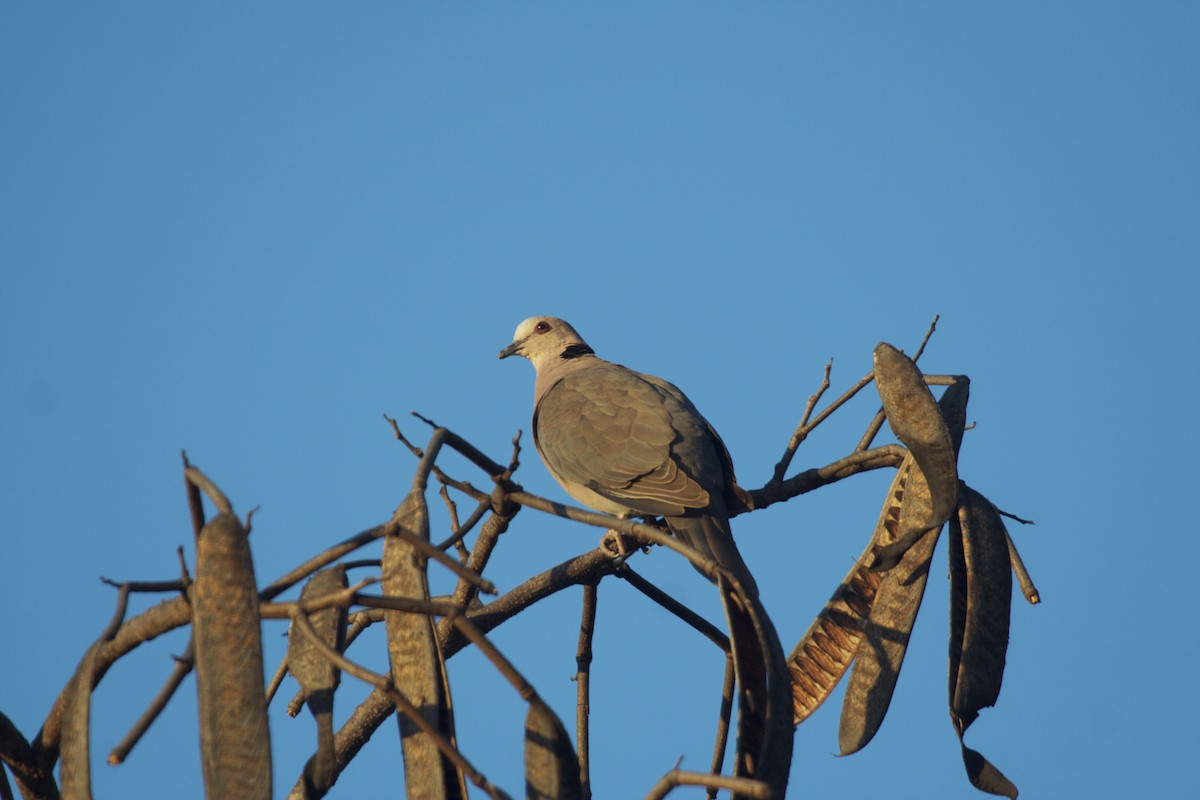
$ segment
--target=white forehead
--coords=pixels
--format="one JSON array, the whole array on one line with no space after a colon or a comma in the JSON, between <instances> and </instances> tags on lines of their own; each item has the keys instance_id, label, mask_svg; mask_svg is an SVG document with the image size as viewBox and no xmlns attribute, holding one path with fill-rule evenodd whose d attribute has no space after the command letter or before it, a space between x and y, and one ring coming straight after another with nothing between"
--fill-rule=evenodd
<instances>
[{"instance_id":1,"label":"white forehead","mask_svg":"<svg viewBox=\"0 0 1200 800\"><path fill-rule=\"evenodd\" d=\"M532 334L534 327L539 320L544 319L541 317L531 317L522 321L517 327L512 338L514 342L524 338Z\"/></svg>"},{"instance_id":2,"label":"white forehead","mask_svg":"<svg viewBox=\"0 0 1200 800\"><path fill-rule=\"evenodd\" d=\"M550 324L552 328L561 334L566 335L572 334L578 336L572 326L563 320L553 317L541 315L528 318L522 321L517 327L513 337L513 341L519 341L532 335L538 323L545 322Z\"/></svg>"}]
</instances>

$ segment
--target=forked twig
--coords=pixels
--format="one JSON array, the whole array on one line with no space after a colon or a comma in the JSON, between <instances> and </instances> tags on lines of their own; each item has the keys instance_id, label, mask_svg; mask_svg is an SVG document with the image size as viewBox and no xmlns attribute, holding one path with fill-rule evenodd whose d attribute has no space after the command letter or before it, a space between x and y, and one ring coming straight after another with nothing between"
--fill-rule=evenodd
<instances>
[{"instance_id":1,"label":"forked twig","mask_svg":"<svg viewBox=\"0 0 1200 800\"><path fill-rule=\"evenodd\" d=\"M435 745L440 752L468 779L494 800L510 800L504 792L493 785L435 728L423 716L408 700L395 689L389 677L375 673L348 659L324 642L312 627L304 613L296 606L293 610L291 619L294 626L309 638L314 647L341 670L373 686L385 694L398 710L409 718Z\"/></svg>"},{"instance_id":2,"label":"forked twig","mask_svg":"<svg viewBox=\"0 0 1200 800\"><path fill-rule=\"evenodd\" d=\"M163 686L146 709L139 717L126 735L110 752L107 758L108 764L115 765L123 763L130 753L164 709L187 675L191 673L194 667L194 641L190 636L187 646L182 654L174 659L174 667Z\"/></svg>"},{"instance_id":3,"label":"forked twig","mask_svg":"<svg viewBox=\"0 0 1200 800\"><path fill-rule=\"evenodd\" d=\"M767 783L753 779L696 772L673 769L662 777L646 796L646 800L661 800L673 789L679 786L704 786L712 788L729 790L739 796L761 800L770 800L772 796L772 789Z\"/></svg>"},{"instance_id":4,"label":"forked twig","mask_svg":"<svg viewBox=\"0 0 1200 800\"><path fill-rule=\"evenodd\" d=\"M776 465L772 478L768 481L767 486L776 485L781 482L799 446L809 434L835 411L851 399L874 379L873 371L864 376L827 407L810 422L803 418L790 440L781 461ZM811 411L807 408L805 414L805 419ZM822 387L820 394L824 391Z\"/></svg>"}]
</instances>

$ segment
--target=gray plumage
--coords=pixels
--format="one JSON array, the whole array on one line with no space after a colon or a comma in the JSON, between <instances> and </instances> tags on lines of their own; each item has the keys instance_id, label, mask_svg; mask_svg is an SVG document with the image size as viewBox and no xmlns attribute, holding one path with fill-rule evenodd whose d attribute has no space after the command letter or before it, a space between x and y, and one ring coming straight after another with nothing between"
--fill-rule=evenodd
<instances>
[{"instance_id":1,"label":"gray plumage","mask_svg":"<svg viewBox=\"0 0 1200 800\"><path fill-rule=\"evenodd\" d=\"M501 358L516 354L529 359L537 371L533 428L534 444L551 474L574 499L600 511L623 517L662 516L673 534L703 555L735 573L750 592L757 589L733 541L728 519L729 505L740 502L731 459L718 434L680 390L667 381L600 359L568 323L552 317L532 317L519 324L512 343L499 353Z\"/></svg>"},{"instance_id":2,"label":"gray plumage","mask_svg":"<svg viewBox=\"0 0 1200 800\"><path fill-rule=\"evenodd\" d=\"M763 779L779 798L785 795L792 743L790 678L778 639L758 596L757 588L732 539L728 510L744 502L745 493L736 485L730 455L716 432L677 386L600 359L568 323L552 317L533 317L519 324L512 343L500 352L500 358L520 354L536 368L533 432L536 447L550 473L573 498L597 510L623 517L660 516L680 540L736 576L741 592L724 580L718 585L730 628L730 642L738 690L738 731L734 775ZM742 793L734 793L734 800L746 800Z\"/></svg>"}]
</instances>

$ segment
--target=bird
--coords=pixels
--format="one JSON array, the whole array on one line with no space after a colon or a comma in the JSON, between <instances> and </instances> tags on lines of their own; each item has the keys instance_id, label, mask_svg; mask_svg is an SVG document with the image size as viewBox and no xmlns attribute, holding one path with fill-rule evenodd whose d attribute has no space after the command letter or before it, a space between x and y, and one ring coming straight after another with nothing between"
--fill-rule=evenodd
<instances>
[{"instance_id":1,"label":"bird","mask_svg":"<svg viewBox=\"0 0 1200 800\"><path fill-rule=\"evenodd\" d=\"M499 359L520 355L531 362L536 372L532 431L535 446L548 471L570 496L595 510L621 517L662 518L670 532L702 557L704 565L713 562L736 580L737 588L696 565L697 569L717 584L730 626L730 644L739 691L738 746L734 761L735 775L768 779L782 794L791 750L791 691L769 691L768 680L790 686L781 646L758 596L757 586L734 541L729 520L730 511L746 504L747 494L737 485L730 454L716 431L681 390L665 380L601 359L569 322L550 316L533 316L518 324L511 343L499 352Z\"/></svg>"},{"instance_id":2,"label":"bird","mask_svg":"<svg viewBox=\"0 0 1200 800\"><path fill-rule=\"evenodd\" d=\"M571 324L553 317L536 316L519 323L511 343L500 352L499 359L515 355L528 359L536 370L533 442L548 471L570 496L593 509L620 517L662 517L671 533L703 557L732 572L752 592L758 589L735 543L729 523L729 509L745 505L745 492L737 485L731 457L719 435L681 390L669 382L599 358Z\"/></svg>"}]
</instances>

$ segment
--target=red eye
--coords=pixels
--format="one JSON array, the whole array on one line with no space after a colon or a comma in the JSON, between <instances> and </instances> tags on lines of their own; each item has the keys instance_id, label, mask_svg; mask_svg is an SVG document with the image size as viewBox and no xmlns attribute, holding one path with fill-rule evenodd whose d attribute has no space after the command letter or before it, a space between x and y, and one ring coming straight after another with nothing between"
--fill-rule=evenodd
<instances>
[{"instance_id":1,"label":"red eye","mask_svg":"<svg viewBox=\"0 0 1200 800\"><path fill-rule=\"evenodd\" d=\"M551 328L550 324L544 321L539 321L535 326L535 332L540 334L543 333L548 332Z\"/></svg>"}]
</instances>

